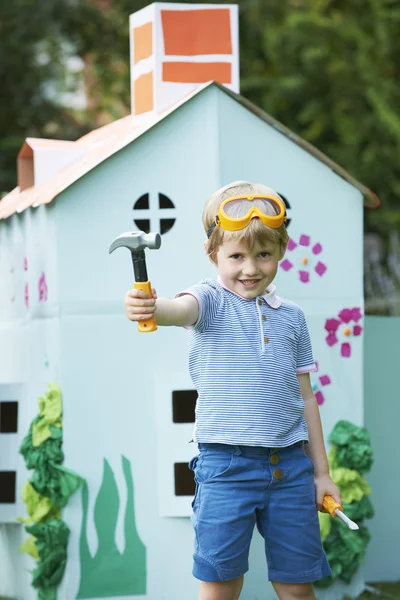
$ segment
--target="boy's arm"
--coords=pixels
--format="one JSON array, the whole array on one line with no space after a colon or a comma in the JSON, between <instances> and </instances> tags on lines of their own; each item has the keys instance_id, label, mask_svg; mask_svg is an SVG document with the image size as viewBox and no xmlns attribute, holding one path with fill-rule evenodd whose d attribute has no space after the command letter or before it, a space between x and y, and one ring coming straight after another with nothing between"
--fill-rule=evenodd
<instances>
[{"instance_id":1,"label":"boy's arm","mask_svg":"<svg viewBox=\"0 0 400 600\"><path fill-rule=\"evenodd\" d=\"M182 295L174 299L158 298L154 288L152 291L152 299L144 292L138 289L130 289L125 296L125 312L127 317L132 321L137 322L148 319L154 316L158 325L163 326L189 326L193 325L197 322L199 315L199 306L195 297L189 294Z\"/></svg>"},{"instance_id":2,"label":"boy's arm","mask_svg":"<svg viewBox=\"0 0 400 600\"><path fill-rule=\"evenodd\" d=\"M160 298L156 299L156 307L155 318L158 325L163 326L184 326L188 327L193 325L197 322L199 314L199 308L198 303L195 297L188 294L186 294L174 299Z\"/></svg>"},{"instance_id":3,"label":"boy's arm","mask_svg":"<svg viewBox=\"0 0 400 600\"><path fill-rule=\"evenodd\" d=\"M307 446L307 454L313 462L315 476L317 508L321 510L324 495L331 495L341 505L340 492L330 478L328 462L324 443L322 427L318 405L312 389L309 373L303 373L297 375L302 397L304 401L304 416L307 423L309 438L309 442Z\"/></svg>"}]
</instances>

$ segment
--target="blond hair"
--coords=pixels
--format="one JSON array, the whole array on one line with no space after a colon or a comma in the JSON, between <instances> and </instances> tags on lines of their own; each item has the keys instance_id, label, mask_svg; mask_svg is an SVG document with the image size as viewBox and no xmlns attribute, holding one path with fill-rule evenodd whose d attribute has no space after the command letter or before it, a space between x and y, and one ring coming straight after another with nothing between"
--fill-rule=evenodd
<instances>
[{"instance_id":1,"label":"blond hair","mask_svg":"<svg viewBox=\"0 0 400 600\"><path fill-rule=\"evenodd\" d=\"M233 239L243 243L250 248L257 242L262 243L268 242L279 244L282 252L285 251L289 238L284 224L276 230L266 226L257 218L253 218L247 227L238 231L228 231L224 230L220 227L215 227L206 245L206 250L210 259L215 263L217 253L219 248L225 241ZM239 196L250 196L265 195L275 197L283 202L282 198L273 189L261 184L254 184L244 181L235 181L217 190L207 201L204 208L202 217L204 229L207 234L211 226L215 221L216 216L223 201L230 197ZM268 214L272 215L276 214L272 205L266 209L264 202L261 209ZM239 214L235 216L244 216Z\"/></svg>"}]
</instances>

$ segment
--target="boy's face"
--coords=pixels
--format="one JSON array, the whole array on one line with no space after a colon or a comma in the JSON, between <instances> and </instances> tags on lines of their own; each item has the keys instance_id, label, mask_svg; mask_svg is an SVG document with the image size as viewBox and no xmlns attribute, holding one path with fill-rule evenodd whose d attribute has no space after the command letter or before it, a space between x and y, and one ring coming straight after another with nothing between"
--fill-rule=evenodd
<instances>
[{"instance_id":1,"label":"boy's face","mask_svg":"<svg viewBox=\"0 0 400 600\"><path fill-rule=\"evenodd\" d=\"M284 253L279 244L275 244L268 241L262 243L256 242L252 248L248 248L243 242L232 240L224 242L219 248L217 254L217 264L220 277L225 287L246 299L252 299L263 294L274 279L276 275L279 261L283 258Z\"/></svg>"}]
</instances>

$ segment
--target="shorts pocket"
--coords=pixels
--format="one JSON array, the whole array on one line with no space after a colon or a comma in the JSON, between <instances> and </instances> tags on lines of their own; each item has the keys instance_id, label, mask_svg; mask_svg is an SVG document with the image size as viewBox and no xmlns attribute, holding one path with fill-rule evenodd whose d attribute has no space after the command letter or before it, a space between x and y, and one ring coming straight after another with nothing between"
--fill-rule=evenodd
<instances>
[{"instance_id":1,"label":"shorts pocket","mask_svg":"<svg viewBox=\"0 0 400 600\"><path fill-rule=\"evenodd\" d=\"M195 486L195 490L193 498L191 505L192 509L194 508L195 502L197 498L199 489L199 486L194 473ZM188 465L189 469L193 471L194 472L195 471L199 456L197 455L191 459Z\"/></svg>"},{"instance_id":2,"label":"shorts pocket","mask_svg":"<svg viewBox=\"0 0 400 600\"><path fill-rule=\"evenodd\" d=\"M226 452L210 451L208 450L200 454L200 455L195 468L195 478L197 483L205 483L211 480L226 476L232 469L234 458L234 454L230 452Z\"/></svg>"},{"instance_id":3,"label":"shorts pocket","mask_svg":"<svg viewBox=\"0 0 400 600\"><path fill-rule=\"evenodd\" d=\"M307 447L304 444L302 447L302 451L305 459L306 459L309 464L309 465L312 469L314 472L314 465L311 459L306 452L305 448Z\"/></svg>"}]
</instances>

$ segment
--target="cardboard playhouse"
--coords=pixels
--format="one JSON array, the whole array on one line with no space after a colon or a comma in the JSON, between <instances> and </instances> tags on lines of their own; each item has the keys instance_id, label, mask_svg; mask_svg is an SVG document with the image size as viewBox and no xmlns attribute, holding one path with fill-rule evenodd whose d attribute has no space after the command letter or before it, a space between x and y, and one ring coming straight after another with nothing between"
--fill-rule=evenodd
<instances>
[{"instance_id":1,"label":"cardboard playhouse","mask_svg":"<svg viewBox=\"0 0 400 600\"><path fill-rule=\"evenodd\" d=\"M196 394L188 373L187 332L178 328L160 328L156 333L140 334L124 315L122 298L134 279L128 250L107 254L111 243L121 232L138 229L162 234L162 249L147 252L148 273L159 295L169 296L206 277L215 277L215 269L204 254L201 214L205 199L219 187L237 179L266 183L281 193L287 205L290 244L277 276L278 293L300 304L307 316L319 371L312 376L326 437L340 418L363 425L362 348L363 285L362 280L363 206L376 204L374 195L333 162L239 95L237 6L156 3L130 16L132 114L72 142L27 138L18 156L18 186L0 202L0 594L26 600L36 598L31 572L41 563L18 551L29 536L17 518L27 514L21 498L32 475L19 451L32 421L40 415L47 437L61 431L64 456L62 466L81 477L80 486L62 510L62 519L70 531L65 573L60 585L53 584L52 596L66 599L127 597L154 600L195 599L198 585L191 575L193 536L190 520L193 479L186 463L198 452L192 438ZM264 600L275 597L267 578L262 539L255 534L242 598ZM364 576L361 568L348 586L339 583L318 593L320 598L340 598L345 592L354 596L363 588ZM52 584L44 578L37 588ZM64 412L60 421L60 393Z\"/></svg>"}]
</instances>

